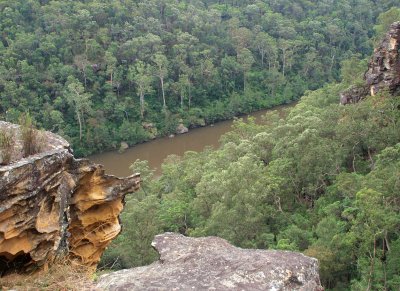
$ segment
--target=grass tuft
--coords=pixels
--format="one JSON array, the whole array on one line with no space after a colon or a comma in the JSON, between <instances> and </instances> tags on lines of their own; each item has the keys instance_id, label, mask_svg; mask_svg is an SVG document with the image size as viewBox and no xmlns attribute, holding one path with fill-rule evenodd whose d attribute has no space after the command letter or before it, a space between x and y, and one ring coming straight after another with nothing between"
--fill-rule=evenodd
<instances>
[{"instance_id":1,"label":"grass tuft","mask_svg":"<svg viewBox=\"0 0 400 291\"><path fill-rule=\"evenodd\" d=\"M44 270L31 274L19 274L15 273L7 275L4 277L0 278L0 290L72 290L74 291L95 290L95 286L92 281L93 277L93 268L89 268L85 266L79 265L70 260L64 258L58 260L49 268L44 268Z\"/></svg>"}]
</instances>

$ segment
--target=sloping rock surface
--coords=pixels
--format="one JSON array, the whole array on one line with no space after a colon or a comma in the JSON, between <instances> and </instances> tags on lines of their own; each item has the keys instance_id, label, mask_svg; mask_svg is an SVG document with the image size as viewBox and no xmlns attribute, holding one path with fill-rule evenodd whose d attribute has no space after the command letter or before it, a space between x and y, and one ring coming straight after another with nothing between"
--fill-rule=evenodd
<instances>
[{"instance_id":1,"label":"sloping rock surface","mask_svg":"<svg viewBox=\"0 0 400 291\"><path fill-rule=\"evenodd\" d=\"M6 166L0 166L0 275L9 271L25 271L45 267L53 262L57 255L67 255L82 264L92 267L96 266L103 251L108 245L119 233L121 229L118 216L122 209L125 195L135 191L139 188L140 178L138 174L122 179L112 176L105 175L102 166L91 162L85 159L75 159L68 143L59 136L46 132L45 137L47 144L44 152L22 159L17 160ZM0 122L0 127L18 131L18 127L4 122Z\"/></svg>"},{"instance_id":2,"label":"sloping rock surface","mask_svg":"<svg viewBox=\"0 0 400 291\"><path fill-rule=\"evenodd\" d=\"M369 95L373 96L383 89L387 89L393 95L400 94L400 22L396 22L391 25L389 30L385 37L378 47L374 51L373 56L369 63L368 68L364 76L365 83L363 85L356 87L352 87L341 93L340 100L340 104L345 104L356 103L362 99Z\"/></svg>"},{"instance_id":3,"label":"sloping rock surface","mask_svg":"<svg viewBox=\"0 0 400 291\"><path fill-rule=\"evenodd\" d=\"M160 254L160 260L148 266L119 271L102 276L99 281L97 287L104 290L302 290L306 291L323 290L320 284L318 272L318 260L293 252L243 249L232 246L225 240L217 237L191 238L172 233L166 233L161 235L157 235L153 241L152 245Z\"/></svg>"}]
</instances>

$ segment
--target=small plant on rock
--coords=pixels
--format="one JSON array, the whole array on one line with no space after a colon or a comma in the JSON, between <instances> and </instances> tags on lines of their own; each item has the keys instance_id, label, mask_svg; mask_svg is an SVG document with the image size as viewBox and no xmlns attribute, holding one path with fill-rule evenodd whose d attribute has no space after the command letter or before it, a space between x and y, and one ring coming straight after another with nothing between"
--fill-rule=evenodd
<instances>
[{"instance_id":1,"label":"small plant on rock","mask_svg":"<svg viewBox=\"0 0 400 291\"><path fill-rule=\"evenodd\" d=\"M42 151L43 147L43 140L41 132L35 128L33 121L29 113L25 113L20 117L19 121L21 134L22 146L22 153L23 157L27 157L38 153Z\"/></svg>"},{"instance_id":2,"label":"small plant on rock","mask_svg":"<svg viewBox=\"0 0 400 291\"><path fill-rule=\"evenodd\" d=\"M8 164L11 162L12 156L14 150L15 140L14 136L12 132L7 132L6 130L2 129L0 131L0 164Z\"/></svg>"}]
</instances>

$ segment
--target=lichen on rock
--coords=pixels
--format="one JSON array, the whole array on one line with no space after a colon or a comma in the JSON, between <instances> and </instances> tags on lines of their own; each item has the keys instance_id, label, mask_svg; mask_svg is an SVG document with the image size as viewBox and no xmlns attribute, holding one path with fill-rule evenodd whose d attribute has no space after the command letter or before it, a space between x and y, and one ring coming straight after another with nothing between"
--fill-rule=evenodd
<instances>
[{"instance_id":1,"label":"lichen on rock","mask_svg":"<svg viewBox=\"0 0 400 291\"><path fill-rule=\"evenodd\" d=\"M57 256L67 256L81 264L91 267L96 266L102 253L112 239L116 237L121 229L118 216L123 208L124 198L127 193L134 192L139 188L140 180L139 173L123 179L106 175L101 165L95 164L85 159L75 159L68 143L60 137L49 132L45 132L46 147L44 152L22 159L17 160L8 165L0 166L0 274L13 269L20 271L39 269L52 263ZM0 122L0 127L9 128L16 126L5 122Z\"/></svg>"},{"instance_id":2,"label":"lichen on rock","mask_svg":"<svg viewBox=\"0 0 400 291\"><path fill-rule=\"evenodd\" d=\"M191 238L176 233L167 233L155 236L152 245L160 254L160 259L152 264L147 266L124 270L104 275L99 280L97 286L100 290L292 290L302 290L306 291L323 290L319 278L318 260L306 256L300 253L285 251L242 249L233 246L225 240L217 237Z\"/></svg>"}]
</instances>

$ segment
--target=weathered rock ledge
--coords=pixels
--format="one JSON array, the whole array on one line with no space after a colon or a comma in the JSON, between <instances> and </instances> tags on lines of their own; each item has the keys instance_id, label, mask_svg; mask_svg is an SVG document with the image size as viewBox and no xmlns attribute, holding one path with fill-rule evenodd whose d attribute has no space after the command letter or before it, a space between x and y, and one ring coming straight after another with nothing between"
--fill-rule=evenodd
<instances>
[{"instance_id":1,"label":"weathered rock ledge","mask_svg":"<svg viewBox=\"0 0 400 291\"><path fill-rule=\"evenodd\" d=\"M53 262L58 255L66 255L81 264L92 267L96 266L103 251L108 245L119 233L121 229L118 216L123 207L125 194L138 190L140 182L139 173L123 179L112 176L105 175L102 166L85 159L75 159L67 141L58 136L45 131L45 151L27 158L17 160L6 166L0 166L0 275L11 270L25 271L45 267ZM19 130L17 126L4 122L0 122L0 128Z\"/></svg>"},{"instance_id":2,"label":"weathered rock ledge","mask_svg":"<svg viewBox=\"0 0 400 291\"><path fill-rule=\"evenodd\" d=\"M306 291L323 290L320 284L317 260L295 252L264 250L255 250L236 248L223 239L215 237L197 238L191 238L172 233L166 233L161 235L157 235L153 241L152 245L160 253L160 259L148 266L119 271L101 276L97 286L100 290L302 290Z\"/></svg>"},{"instance_id":3,"label":"weathered rock ledge","mask_svg":"<svg viewBox=\"0 0 400 291\"><path fill-rule=\"evenodd\" d=\"M400 22L395 22L391 25L387 34L378 47L374 50L374 54L369 63L368 68L364 75L364 79L365 83L363 85L356 87L352 87L341 93L340 100L340 104L345 104L356 103L362 99L369 95L374 96L382 89L386 89L393 95L400 93Z\"/></svg>"}]
</instances>

